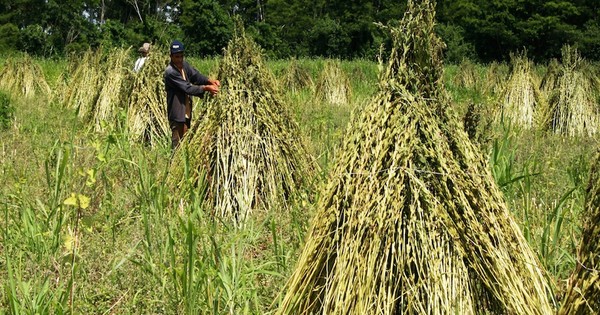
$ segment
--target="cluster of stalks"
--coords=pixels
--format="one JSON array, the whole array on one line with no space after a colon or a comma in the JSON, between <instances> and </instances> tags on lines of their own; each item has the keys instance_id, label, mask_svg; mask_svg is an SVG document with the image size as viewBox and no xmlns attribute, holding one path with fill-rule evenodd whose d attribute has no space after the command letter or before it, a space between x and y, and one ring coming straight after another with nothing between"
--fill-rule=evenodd
<instances>
[{"instance_id":1,"label":"cluster of stalks","mask_svg":"<svg viewBox=\"0 0 600 315\"><path fill-rule=\"evenodd\" d=\"M289 89L291 92L296 93L301 90L307 88L313 92L315 89L315 85L309 71L301 66L296 58L294 58L289 61L289 64L282 76L280 80L282 85L285 89Z\"/></svg>"},{"instance_id":2,"label":"cluster of stalks","mask_svg":"<svg viewBox=\"0 0 600 315\"><path fill-rule=\"evenodd\" d=\"M101 66L104 77L100 79L102 83L98 92L98 97L93 110L94 127L96 131L100 131L104 129L106 125L115 125L117 121L118 113L120 109L126 107L126 100L131 90L131 79L130 62L129 57L130 53L129 49L113 49L106 54L106 59Z\"/></svg>"},{"instance_id":3,"label":"cluster of stalks","mask_svg":"<svg viewBox=\"0 0 600 315\"><path fill-rule=\"evenodd\" d=\"M166 109L167 109L166 98L163 76L165 68L169 61L168 50L160 47L155 47L149 56L140 72L134 76L128 103L127 126L129 131L130 139L135 142L143 142L152 145L154 145L161 141L166 142L165 138L170 133Z\"/></svg>"},{"instance_id":4,"label":"cluster of stalks","mask_svg":"<svg viewBox=\"0 0 600 315\"><path fill-rule=\"evenodd\" d=\"M327 60L321 73L319 76L318 82L316 87L317 91L317 97L333 105L347 105L351 96L351 85L348 77L341 67L341 62L338 60Z\"/></svg>"},{"instance_id":5,"label":"cluster of stalks","mask_svg":"<svg viewBox=\"0 0 600 315\"><path fill-rule=\"evenodd\" d=\"M597 102L598 88L596 85L595 76L590 69L589 64L585 62L576 49L566 45L562 50L562 64L559 68L557 78L555 79L553 88L547 88L551 91L549 99L549 105L550 125L552 130L556 133L572 136L583 135L592 136L597 133L600 120L600 114Z\"/></svg>"},{"instance_id":6,"label":"cluster of stalks","mask_svg":"<svg viewBox=\"0 0 600 315\"><path fill-rule=\"evenodd\" d=\"M504 63L492 62L487 68L484 81L482 85L482 93L487 95L491 95L495 98L501 95L504 86L507 80L509 73L509 67Z\"/></svg>"},{"instance_id":7,"label":"cluster of stalks","mask_svg":"<svg viewBox=\"0 0 600 315\"><path fill-rule=\"evenodd\" d=\"M468 59L463 59L459 65L458 71L452 80L454 84L463 88L479 90L480 88L481 82L478 71L476 66L473 62Z\"/></svg>"},{"instance_id":8,"label":"cluster of stalks","mask_svg":"<svg viewBox=\"0 0 600 315\"><path fill-rule=\"evenodd\" d=\"M501 104L500 118L513 124L526 129L536 126L540 123L538 115L543 115L546 103L544 96L539 89L539 83L532 68L532 63L524 52L516 55L511 55L510 74L504 88Z\"/></svg>"},{"instance_id":9,"label":"cluster of stalks","mask_svg":"<svg viewBox=\"0 0 600 315\"><path fill-rule=\"evenodd\" d=\"M101 49L95 50L89 49L79 58L71 58L69 67L73 70L68 74L66 86L63 96L64 103L68 108L76 109L78 117L88 120L92 118L95 105L99 95L102 85L103 74L101 64Z\"/></svg>"},{"instance_id":10,"label":"cluster of stalks","mask_svg":"<svg viewBox=\"0 0 600 315\"><path fill-rule=\"evenodd\" d=\"M163 78L164 70L168 62L167 50L160 47L153 49L139 74L133 72L129 49L114 49L107 51L101 48L86 51L82 57L71 60L66 78L64 78L64 92L58 100L68 107L76 110L79 117L86 121L90 121L95 131L101 131L108 127L120 127L120 124L125 124L132 141L141 142L152 145L161 141L166 142L166 138L169 132L166 110L166 101ZM120 122L120 111L126 112L126 122Z\"/></svg>"},{"instance_id":11,"label":"cluster of stalks","mask_svg":"<svg viewBox=\"0 0 600 315\"><path fill-rule=\"evenodd\" d=\"M35 63L29 55L23 54L22 56L9 58L5 61L4 66L0 74L0 89L13 94L27 97L42 96L50 96L52 92L39 65Z\"/></svg>"},{"instance_id":12,"label":"cluster of stalks","mask_svg":"<svg viewBox=\"0 0 600 315\"><path fill-rule=\"evenodd\" d=\"M276 83L274 76L266 67L262 59L262 53L259 47L240 30L230 42L220 63L217 77L221 79L222 89L216 97L205 99L196 115L198 119L174 155L170 170L170 181L179 186L191 181L196 187L199 181L205 181L207 185L206 197L216 216L230 219L240 227L254 211L272 208L286 208L286 202L312 173L314 167L306 150L297 125L290 114Z\"/></svg>"},{"instance_id":13,"label":"cluster of stalks","mask_svg":"<svg viewBox=\"0 0 600 315\"><path fill-rule=\"evenodd\" d=\"M380 75L379 90L368 105L351 123L327 185L320 195L314 219L296 268L284 289L278 314L550 314L552 309L549 299L550 289L541 266L511 215L479 149L473 145L457 120L448 109L449 100L442 86L442 44L434 31L434 3L427 1L409 2L407 11L399 26L390 29L393 45L389 60Z\"/></svg>"}]
</instances>

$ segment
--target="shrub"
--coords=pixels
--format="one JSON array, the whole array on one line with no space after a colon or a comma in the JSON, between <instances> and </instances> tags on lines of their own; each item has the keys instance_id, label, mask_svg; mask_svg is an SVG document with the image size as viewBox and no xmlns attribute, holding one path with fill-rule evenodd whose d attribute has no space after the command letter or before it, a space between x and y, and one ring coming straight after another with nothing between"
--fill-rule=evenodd
<instances>
[{"instance_id":1,"label":"shrub","mask_svg":"<svg viewBox=\"0 0 600 315\"><path fill-rule=\"evenodd\" d=\"M14 110L15 112L14 106L12 106L10 98L8 94L0 90L0 131L8 128L12 119L14 116Z\"/></svg>"}]
</instances>

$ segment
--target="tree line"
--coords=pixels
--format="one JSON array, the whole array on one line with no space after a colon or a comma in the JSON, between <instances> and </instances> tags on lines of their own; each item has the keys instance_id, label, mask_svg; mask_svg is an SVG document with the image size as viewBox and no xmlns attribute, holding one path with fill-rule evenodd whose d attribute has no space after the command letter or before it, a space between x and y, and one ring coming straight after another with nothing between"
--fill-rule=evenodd
<instances>
[{"instance_id":1,"label":"tree line","mask_svg":"<svg viewBox=\"0 0 600 315\"><path fill-rule=\"evenodd\" d=\"M144 42L166 45L173 39L180 39L186 44L188 53L200 57L219 55L235 31L236 20L243 22L246 32L252 36L268 56L276 58L307 57L363 58L375 59L381 48L389 44L389 38L381 26L397 22L405 12L407 1L375 0L185 0L0 0L0 52L23 51L40 57L61 56L95 47L139 47ZM568 44L577 47L583 56L591 60L600 60L600 1L596 0L438 0L437 5L437 31L446 44L445 57L448 62L459 62L464 58L483 62L507 60L512 52L523 51L537 62L559 57L562 45Z\"/></svg>"}]
</instances>

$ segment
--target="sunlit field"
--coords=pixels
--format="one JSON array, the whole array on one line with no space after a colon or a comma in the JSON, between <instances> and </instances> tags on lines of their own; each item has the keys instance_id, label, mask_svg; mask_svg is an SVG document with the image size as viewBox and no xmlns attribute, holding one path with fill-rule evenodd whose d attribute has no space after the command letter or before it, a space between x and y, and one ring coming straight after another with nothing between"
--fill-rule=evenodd
<instances>
[{"instance_id":1,"label":"sunlit field","mask_svg":"<svg viewBox=\"0 0 600 315\"><path fill-rule=\"evenodd\" d=\"M378 90L380 82L378 64L374 61L319 59L266 60L260 73L270 80L268 93L282 105L278 116L293 128L297 137L287 144L310 165L310 170L289 170L298 181L273 203L261 195L263 187L254 191L258 197L233 209L253 207L243 218L222 215L208 198L221 187L211 187L211 180L191 176L193 156L209 145L209 140L190 142L189 155L179 156L170 149L170 136L160 121L162 70L169 55L165 54L140 74L131 73L136 54L129 50L113 50L93 61L94 53L75 59L38 59L20 55L2 58L0 86L0 314L274 314L286 293L284 289L307 239L316 206L328 182L343 142L352 132L350 122L361 115ZM450 99L449 117L461 126L484 159L508 209L543 268L543 276L550 285L552 306L558 309L576 263L590 169L598 147L600 85L597 65L575 60L570 50L558 65L537 64L518 54L508 63L444 65L442 89ZM225 85L218 96L195 98L195 120L227 107L218 101L231 93ZM187 60L205 74L216 77L224 58ZM570 61L576 65L555 71ZM173 181L175 169L183 173ZM262 92L265 86L248 86Z\"/></svg>"}]
</instances>

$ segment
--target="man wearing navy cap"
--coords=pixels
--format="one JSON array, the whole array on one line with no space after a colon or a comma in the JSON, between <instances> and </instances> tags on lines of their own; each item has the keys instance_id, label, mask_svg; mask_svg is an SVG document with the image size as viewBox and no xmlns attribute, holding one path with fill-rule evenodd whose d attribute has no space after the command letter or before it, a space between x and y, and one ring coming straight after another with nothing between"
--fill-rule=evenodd
<instances>
[{"instance_id":1,"label":"man wearing navy cap","mask_svg":"<svg viewBox=\"0 0 600 315\"><path fill-rule=\"evenodd\" d=\"M191 125L192 107L192 101L191 96L201 96L207 90L212 96L218 93L220 84L220 80L210 79L202 74L195 68L189 64L184 59L184 45L180 41L176 40L170 44L170 62L164 73L164 79L167 96L167 109L170 128L172 132L172 148L175 149Z\"/></svg>"}]
</instances>

